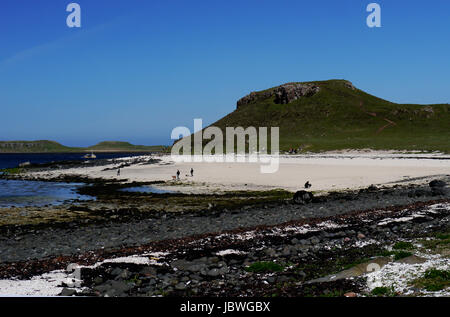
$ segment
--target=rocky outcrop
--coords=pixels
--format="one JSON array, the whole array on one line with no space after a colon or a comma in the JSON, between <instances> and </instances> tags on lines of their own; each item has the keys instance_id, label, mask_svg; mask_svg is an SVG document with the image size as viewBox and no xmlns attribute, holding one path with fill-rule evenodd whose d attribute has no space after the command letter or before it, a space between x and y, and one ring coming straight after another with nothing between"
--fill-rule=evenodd
<instances>
[{"instance_id":1,"label":"rocky outcrop","mask_svg":"<svg viewBox=\"0 0 450 317\"><path fill-rule=\"evenodd\" d=\"M286 84L278 87L274 90L275 98L274 102L277 104L287 104L298 99L302 97L309 97L315 95L320 90L319 86L314 85L310 84Z\"/></svg>"},{"instance_id":2,"label":"rocky outcrop","mask_svg":"<svg viewBox=\"0 0 450 317\"><path fill-rule=\"evenodd\" d=\"M312 193L307 191L301 190L302 191L298 191L294 194L293 201L296 204L307 204L311 202L312 202L314 197Z\"/></svg>"},{"instance_id":3,"label":"rocky outcrop","mask_svg":"<svg viewBox=\"0 0 450 317\"><path fill-rule=\"evenodd\" d=\"M356 87L352 84L353 83L349 81L345 81L344 84L345 87L352 90L356 90Z\"/></svg>"},{"instance_id":4,"label":"rocky outcrop","mask_svg":"<svg viewBox=\"0 0 450 317\"><path fill-rule=\"evenodd\" d=\"M242 107L240 106L244 105L256 102L256 101L261 100L267 99L273 96L273 91L265 91L263 92L252 92L248 95L245 96L237 101L237 108Z\"/></svg>"},{"instance_id":5,"label":"rocky outcrop","mask_svg":"<svg viewBox=\"0 0 450 317\"><path fill-rule=\"evenodd\" d=\"M244 97L237 101L237 108L240 108L241 106L253 103L257 101L266 99L274 97L274 102L277 104L288 104L303 97L309 97L314 95L320 91L320 87L314 84L294 83L288 83L272 89L260 92L252 92Z\"/></svg>"}]
</instances>

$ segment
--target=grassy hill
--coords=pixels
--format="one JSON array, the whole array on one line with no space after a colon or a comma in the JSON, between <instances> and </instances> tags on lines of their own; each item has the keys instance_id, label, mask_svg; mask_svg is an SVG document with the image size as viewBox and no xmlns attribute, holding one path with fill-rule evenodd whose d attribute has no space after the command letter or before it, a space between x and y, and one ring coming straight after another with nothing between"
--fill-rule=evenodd
<instances>
[{"instance_id":1,"label":"grassy hill","mask_svg":"<svg viewBox=\"0 0 450 317\"><path fill-rule=\"evenodd\" d=\"M55 153L78 152L152 152L159 152L164 151L166 147L162 146L152 146L134 145L127 142L109 141L101 142L96 145L87 148L79 147L68 147L53 141L42 140L40 141L0 141L0 153Z\"/></svg>"},{"instance_id":2,"label":"grassy hill","mask_svg":"<svg viewBox=\"0 0 450 317\"><path fill-rule=\"evenodd\" d=\"M57 152L68 152L75 151L77 148L72 148L65 146L53 141L43 140L38 141L0 141L0 153L34 153Z\"/></svg>"},{"instance_id":3,"label":"grassy hill","mask_svg":"<svg viewBox=\"0 0 450 317\"><path fill-rule=\"evenodd\" d=\"M450 104L429 105L399 104L378 98L354 87L350 82L343 80L330 80L304 83L319 88L310 95L301 97L286 104L281 104L274 93L280 86L258 92L253 93L246 98L245 103L239 100L237 109L223 118L212 124L225 131L225 127L271 127L280 127L280 149L284 150L301 147L303 151L318 151L348 149L372 149L417 150L430 151L437 150L450 153Z\"/></svg>"},{"instance_id":4,"label":"grassy hill","mask_svg":"<svg viewBox=\"0 0 450 317\"><path fill-rule=\"evenodd\" d=\"M86 148L86 150L97 151L111 151L134 152L149 152L147 151L154 152L159 152L164 150L165 146L150 146L138 145L134 145L128 142L114 141L105 141L97 144L93 146Z\"/></svg>"}]
</instances>

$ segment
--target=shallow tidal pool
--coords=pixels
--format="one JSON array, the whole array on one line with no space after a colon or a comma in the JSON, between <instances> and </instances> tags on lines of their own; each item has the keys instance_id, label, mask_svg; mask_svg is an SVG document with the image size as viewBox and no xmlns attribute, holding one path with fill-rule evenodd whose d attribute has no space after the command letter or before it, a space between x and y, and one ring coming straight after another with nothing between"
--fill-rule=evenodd
<instances>
[{"instance_id":1,"label":"shallow tidal pool","mask_svg":"<svg viewBox=\"0 0 450 317\"><path fill-rule=\"evenodd\" d=\"M93 200L94 197L83 195L79 195L75 190L85 184L80 183L43 182L41 181L15 180L0 180L0 208L36 206L57 205L69 200Z\"/></svg>"}]
</instances>

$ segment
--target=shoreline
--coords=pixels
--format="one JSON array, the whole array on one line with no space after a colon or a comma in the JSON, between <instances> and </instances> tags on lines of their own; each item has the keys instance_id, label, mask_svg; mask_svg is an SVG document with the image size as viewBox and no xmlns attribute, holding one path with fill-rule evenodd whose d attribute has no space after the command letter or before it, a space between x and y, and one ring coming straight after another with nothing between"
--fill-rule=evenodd
<instances>
[{"instance_id":1,"label":"shoreline","mask_svg":"<svg viewBox=\"0 0 450 317\"><path fill-rule=\"evenodd\" d=\"M417 154L405 156L401 154L389 152L346 152L311 155L280 155L279 160L279 168L277 172L272 174L261 174L259 170L261 163L240 163L194 162L188 163L176 162L168 155L158 155L117 158L113 160L105 160L101 163L94 160L86 163L76 163L69 165L54 164L57 168L32 169L21 176L26 179L44 180L62 178L79 177L127 182L165 182L165 185L159 184L157 188L183 193L193 194L216 193L239 190L260 190L281 189L293 192L301 189L307 180L314 186L310 190L317 191L359 189L374 185L378 186L409 183L416 184L420 181L430 181L434 178L450 175L450 156L435 153L430 155ZM177 170L181 171L181 179L179 183L172 180ZM194 168L194 176L190 178L189 171ZM121 175L117 177L117 171L120 167Z\"/></svg>"},{"instance_id":2,"label":"shoreline","mask_svg":"<svg viewBox=\"0 0 450 317\"><path fill-rule=\"evenodd\" d=\"M282 168L312 167L319 162L334 163L333 168L342 167L346 173L360 164L365 171L369 162L376 172L396 169L402 164L415 174L392 181L384 175L383 184L355 183L347 188L317 189L317 181L312 181L314 197L311 202L296 202L292 199L294 190L279 189L287 180L273 180L272 187L261 183L243 185L244 178L254 174L247 170L247 175L232 174L235 182L219 183L220 177L226 177L227 164L209 182L196 182L212 167L206 163L195 166L194 183L187 176L179 182L164 179L168 172L181 167L167 156L143 156L110 160L88 164L36 166L6 178L85 183L78 193L91 195L96 200L84 202L75 201L59 206L15 208L1 211L12 218L10 224L0 225L0 288L4 289L3 296L12 294L58 296L270 296L276 294L283 296L344 296L343 290L363 296L373 296L371 292L380 284L389 285L384 271L372 275L358 271L358 266L374 259L391 271L407 264L407 269L422 275L428 266L450 267L447 244L431 253L419 246L424 241L438 241L435 235L447 235L450 229L450 191L446 186L450 181L448 172L429 176L430 171L448 171L449 160L436 160L375 157L372 153L368 158L316 157L309 158L283 157ZM82 265L80 287L72 285L67 267L71 263ZM120 189L144 186L171 189L171 193L126 192ZM394 251L393 245L406 241L415 245L414 250ZM450 296L448 291L429 293L421 289L411 296ZM261 273L248 271L258 265L268 265L276 270ZM411 291L411 286L404 289L394 288L399 297ZM397 259L400 251L412 263L406 264ZM347 277L335 281L329 278L337 274ZM431 186L430 180L440 180L440 187ZM297 189L301 189L304 181L298 181ZM115 176L120 166L121 177ZM347 180L355 181L352 173Z\"/></svg>"}]
</instances>

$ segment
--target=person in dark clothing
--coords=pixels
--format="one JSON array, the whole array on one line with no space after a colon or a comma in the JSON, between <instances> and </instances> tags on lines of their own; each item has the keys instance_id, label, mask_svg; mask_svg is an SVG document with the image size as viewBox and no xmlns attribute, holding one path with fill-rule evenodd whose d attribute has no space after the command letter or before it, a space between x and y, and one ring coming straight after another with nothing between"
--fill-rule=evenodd
<instances>
[{"instance_id":1,"label":"person in dark clothing","mask_svg":"<svg viewBox=\"0 0 450 317\"><path fill-rule=\"evenodd\" d=\"M177 176L177 180L181 179L180 178L180 172L178 169L176 174Z\"/></svg>"},{"instance_id":2,"label":"person in dark clothing","mask_svg":"<svg viewBox=\"0 0 450 317\"><path fill-rule=\"evenodd\" d=\"M120 167L117 172L117 176L120 176Z\"/></svg>"},{"instance_id":3,"label":"person in dark clothing","mask_svg":"<svg viewBox=\"0 0 450 317\"><path fill-rule=\"evenodd\" d=\"M307 181L304 186L306 189L310 188L312 185L308 182L310 181Z\"/></svg>"},{"instance_id":4,"label":"person in dark clothing","mask_svg":"<svg viewBox=\"0 0 450 317\"><path fill-rule=\"evenodd\" d=\"M194 171L192 167L190 171L191 177L193 177L193 176Z\"/></svg>"}]
</instances>

